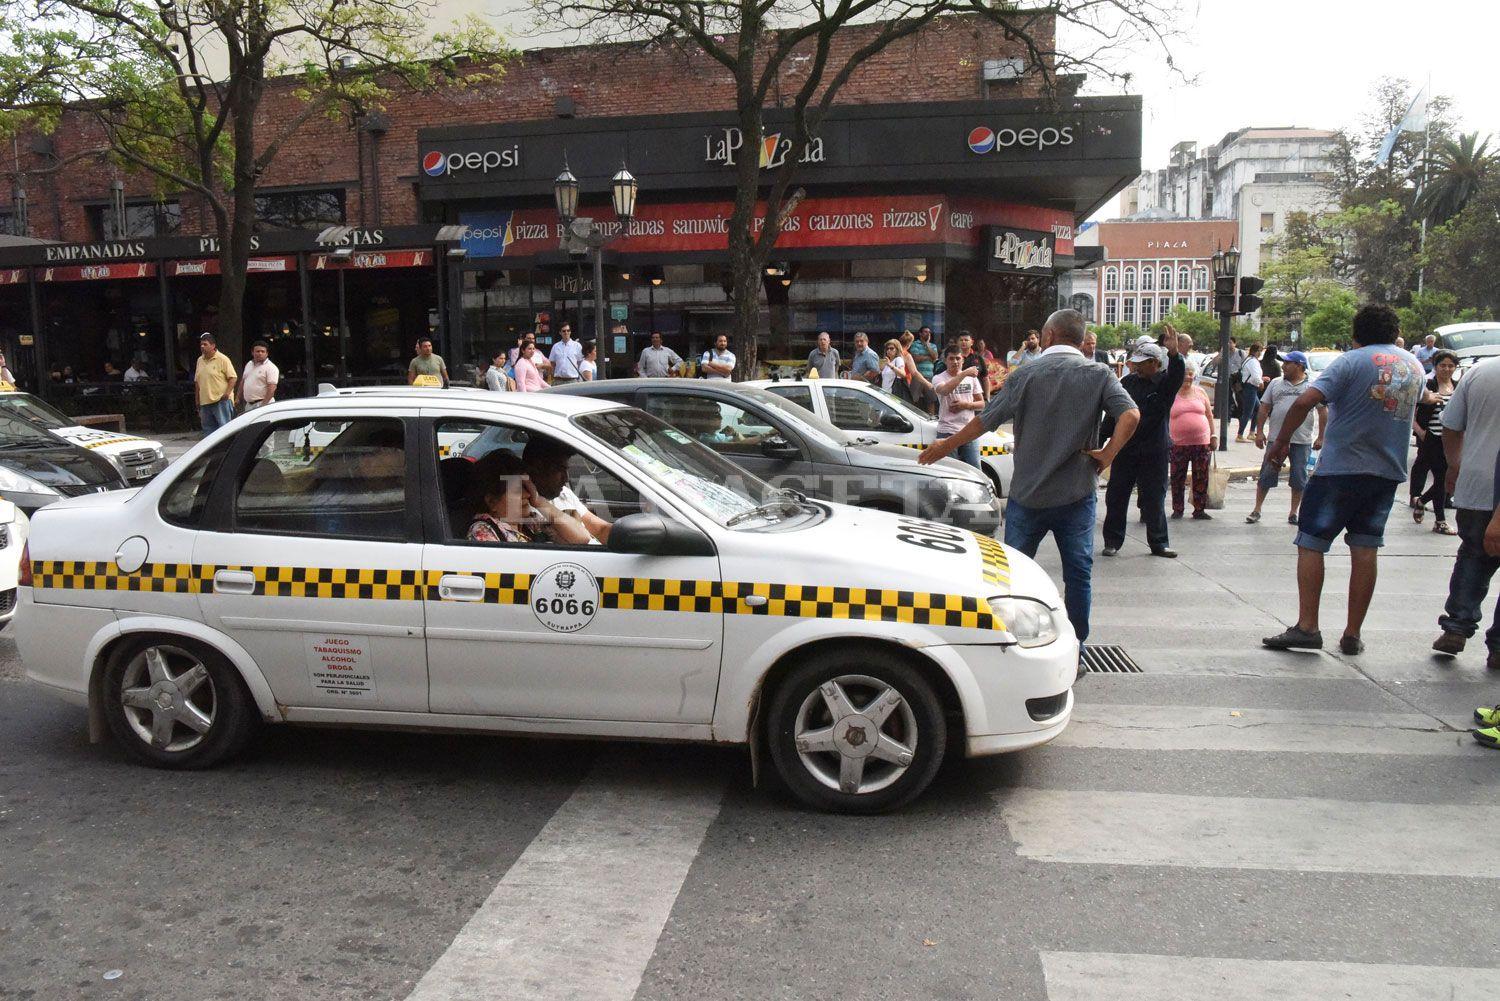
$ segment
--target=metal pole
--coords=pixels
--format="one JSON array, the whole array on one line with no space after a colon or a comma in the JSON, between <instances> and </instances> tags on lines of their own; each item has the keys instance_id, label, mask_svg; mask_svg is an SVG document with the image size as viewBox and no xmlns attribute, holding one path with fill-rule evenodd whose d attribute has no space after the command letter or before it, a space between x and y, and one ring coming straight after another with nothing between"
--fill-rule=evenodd
<instances>
[{"instance_id":1,"label":"metal pole","mask_svg":"<svg viewBox=\"0 0 1500 1001\"><path fill-rule=\"evenodd\" d=\"M597 345L603 340L605 320L605 306L603 282L602 253L602 246L596 246L593 250L594 290L594 339Z\"/></svg>"},{"instance_id":2,"label":"metal pole","mask_svg":"<svg viewBox=\"0 0 1500 1001\"><path fill-rule=\"evenodd\" d=\"M299 293L302 322L306 392L308 396L316 396L317 386L316 358L312 323L310 291L310 256L305 252L299 252L297 262L299 278Z\"/></svg>"},{"instance_id":3,"label":"metal pole","mask_svg":"<svg viewBox=\"0 0 1500 1001\"><path fill-rule=\"evenodd\" d=\"M1233 389L1230 383L1229 361L1232 314L1225 312L1220 312L1220 355L1216 393L1220 422L1220 450L1227 453L1229 440L1230 409Z\"/></svg>"},{"instance_id":4,"label":"metal pole","mask_svg":"<svg viewBox=\"0 0 1500 1001\"><path fill-rule=\"evenodd\" d=\"M346 316L346 287L345 272L341 267L338 274L339 314L338 320L339 324L338 336L339 342L339 379L347 384L348 378L347 356L348 346L348 332Z\"/></svg>"}]
</instances>

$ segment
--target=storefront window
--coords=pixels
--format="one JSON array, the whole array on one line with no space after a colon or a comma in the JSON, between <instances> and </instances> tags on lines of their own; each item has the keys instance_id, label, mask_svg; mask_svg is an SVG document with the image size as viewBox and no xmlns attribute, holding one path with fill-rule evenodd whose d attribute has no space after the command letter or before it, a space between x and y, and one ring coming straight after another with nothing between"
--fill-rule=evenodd
<instances>
[{"instance_id":1,"label":"storefront window","mask_svg":"<svg viewBox=\"0 0 1500 1001\"><path fill-rule=\"evenodd\" d=\"M318 190L262 193L255 196L256 218L260 227L265 230L321 229L330 225L339 225L345 223L345 192L342 188Z\"/></svg>"},{"instance_id":2,"label":"storefront window","mask_svg":"<svg viewBox=\"0 0 1500 1001\"><path fill-rule=\"evenodd\" d=\"M94 238L98 240L124 239L174 235L181 230L182 212L180 202L174 201L128 203L125 207L122 230L121 222L113 205L89 205L86 210Z\"/></svg>"}]
</instances>

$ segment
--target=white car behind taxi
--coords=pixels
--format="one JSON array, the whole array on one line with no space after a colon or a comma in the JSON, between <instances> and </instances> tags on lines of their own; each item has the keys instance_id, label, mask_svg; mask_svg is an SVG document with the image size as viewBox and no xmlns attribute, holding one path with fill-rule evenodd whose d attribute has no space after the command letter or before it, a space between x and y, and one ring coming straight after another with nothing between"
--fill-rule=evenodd
<instances>
[{"instance_id":1,"label":"white car behind taxi","mask_svg":"<svg viewBox=\"0 0 1500 1001\"><path fill-rule=\"evenodd\" d=\"M167 768L207 768L241 750L258 723L360 725L748 744L769 759L795 795L816 807L862 813L895 808L923 791L946 755L987 755L1045 743L1065 728L1080 651L1053 582L1035 563L992 539L919 519L819 502L769 487L678 430L635 408L577 396L396 389L345 390L257 409L214 433L141 490L60 500L34 518L21 581L17 639L30 681L86 708L92 735L109 735L140 762ZM308 426L339 430L313 455L305 443ZM464 455L440 458L440 443L461 436Z\"/></svg>"},{"instance_id":2,"label":"white car behind taxi","mask_svg":"<svg viewBox=\"0 0 1500 1001\"><path fill-rule=\"evenodd\" d=\"M22 555L28 539L29 520L24 512L11 502L0 497L0 630L4 629L14 618L17 606Z\"/></svg>"},{"instance_id":3,"label":"white car behind taxi","mask_svg":"<svg viewBox=\"0 0 1500 1001\"><path fill-rule=\"evenodd\" d=\"M844 431L882 443L921 449L937 440L937 421L921 409L860 380L846 379L757 380L745 384L762 388L810 411ZM1013 466L1013 437L1008 431L985 432L978 440L981 469L991 481L997 496L1007 497Z\"/></svg>"}]
</instances>

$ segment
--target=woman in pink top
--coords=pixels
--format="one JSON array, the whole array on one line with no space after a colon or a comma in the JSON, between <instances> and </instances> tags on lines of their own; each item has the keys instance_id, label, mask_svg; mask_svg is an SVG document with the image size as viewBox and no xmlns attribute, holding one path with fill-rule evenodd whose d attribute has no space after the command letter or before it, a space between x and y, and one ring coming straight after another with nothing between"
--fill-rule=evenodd
<instances>
[{"instance_id":1,"label":"woman in pink top","mask_svg":"<svg viewBox=\"0 0 1500 1001\"><path fill-rule=\"evenodd\" d=\"M1212 453L1217 445L1217 436L1213 428L1213 412L1208 396L1196 383L1196 368L1189 363L1184 381L1174 400L1170 415L1170 433L1172 445L1170 455L1170 478L1174 519L1184 515L1184 496L1189 464L1192 468L1192 485L1193 519L1211 520L1206 510L1209 469Z\"/></svg>"},{"instance_id":2,"label":"woman in pink top","mask_svg":"<svg viewBox=\"0 0 1500 1001\"><path fill-rule=\"evenodd\" d=\"M536 345L528 340L523 345L514 366L516 389L523 392L537 392L546 389L547 385L535 363Z\"/></svg>"}]
</instances>

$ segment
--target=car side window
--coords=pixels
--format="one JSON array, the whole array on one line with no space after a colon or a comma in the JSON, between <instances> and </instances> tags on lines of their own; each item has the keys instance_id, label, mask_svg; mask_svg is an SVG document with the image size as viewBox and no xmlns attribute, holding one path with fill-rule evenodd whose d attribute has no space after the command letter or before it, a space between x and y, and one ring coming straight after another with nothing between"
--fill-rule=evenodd
<instances>
[{"instance_id":1,"label":"car side window","mask_svg":"<svg viewBox=\"0 0 1500 1001\"><path fill-rule=\"evenodd\" d=\"M503 423L478 422L467 420L440 420L435 427L438 446L438 478L450 541L543 545L593 545L607 541L609 527L620 518L644 510L641 494L560 438Z\"/></svg>"},{"instance_id":2,"label":"car side window","mask_svg":"<svg viewBox=\"0 0 1500 1001\"><path fill-rule=\"evenodd\" d=\"M900 417L898 410L875 397L847 387L823 386L823 390L829 411L829 420L840 429L848 431L878 431L887 430L882 424L882 420L887 413Z\"/></svg>"},{"instance_id":3,"label":"car side window","mask_svg":"<svg viewBox=\"0 0 1500 1001\"><path fill-rule=\"evenodd\" d=\"M223 441L193 461L163 494L159 509L163 519L172 524L195 529L201 525L210 492L230 446L235 439L231 437Z\"/></svg>"},{"instance_id":4,"label":"car side window","mask_svg":"<svg viewBox=\"0 0 1500 1001\"><path fill-rule=\"evenodd\" d=\"M275 423L242 473L234 497L234 524L238 531L340 538L399 539L406 537L406 465L404 424L396 418L357 417L344 420L321 420L311 425L298 420Z\"/></svg>"},{"instance_id":5,"label":"car side window","mask_svg":"<svg viewBox=\"0 0 1500 1001\"><path fill-rule=\"evenodd\" d=\"M755 412L728 401L690 394L646 392L640 395L640 407L720 453L728 456L759 454L765 441L785 439L780 429Z\"/></svg>"},{"instance_id":6,"label":"car side window","mask_svg":"<svg viewBox=\"0 0 1500 1001\"><path fill-rule=\"evenodd\" d=\"M811 390L809 386L798 384L779 384L766 387L771 392L811 412L815 412Z\"/></svg>"}]
</instances>

